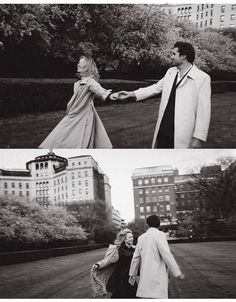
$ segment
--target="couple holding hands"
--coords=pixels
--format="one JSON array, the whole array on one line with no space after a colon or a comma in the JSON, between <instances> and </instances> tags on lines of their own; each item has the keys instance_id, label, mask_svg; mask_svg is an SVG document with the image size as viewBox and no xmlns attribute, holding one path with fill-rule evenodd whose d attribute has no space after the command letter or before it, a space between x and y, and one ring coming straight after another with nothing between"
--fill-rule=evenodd
<instances>
[{"instance_id":1,"label":"couple holding hands","mask_svg":"<svg viewBox=\"0 0 236 302\"><path fill-rule=\"evenodd\" d=\"M100 118L97 113L93 103L95 96L105 101L112 100L124 100L130 98L138 101L152 97L162 93L158 117L153 137L152 148L201 148L207 138L211 112L211 88L209 75L199 69L194 65L195 53L194 47L189 42L176 42L171 52L171 56L174 67L169 68L164 77L156 83L150 86L133 91L122 91L113 93L109 90L104 89L98 82L99 78L99 74L96 64L92 58L86 57L81 57L77 66L77 72L80 78L74 85L74 93L67 106L66 115L46 138L39 147L51 149L60 148L112 148L112 145Z\"/></svg>"}]
</instances>

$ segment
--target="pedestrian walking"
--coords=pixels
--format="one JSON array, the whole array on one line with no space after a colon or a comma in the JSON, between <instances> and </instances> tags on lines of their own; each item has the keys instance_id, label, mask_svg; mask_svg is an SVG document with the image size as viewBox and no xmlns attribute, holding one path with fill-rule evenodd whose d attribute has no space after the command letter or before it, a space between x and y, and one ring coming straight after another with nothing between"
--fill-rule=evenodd
<instances>
[{"instance_id":1,"label":"pedestrian walking","mask_svg":"<svg viewBox=\"0 0 236 302\"><path fill-rule=\"evenodd\" d=\"M158 216L152 215L147 218L147 222L149 229L139 237L132 260L129 273L130 277L129 282L133 285L140 269L140 277L137 292L137 297L144 298L159 298L163 299L168 298L168 270L176 277L183 279L184 277L169 248L165 233L158 230L160 223Z\"/></svg>"},{"instance_id":2,"label":"pedestrian walking","mask_svg":"<svg viewBox=\"0 0 236 302\"><path fill-rule=\"evenodd\" d=\"M129 273L130 265L133 255L135 249L133 245L133 235L130 229L126 228L118 233L115 241L114 245L110 245L103 260L100 261L93 265L91 271L91 283L94 297L104 297L109 291L111 294L111 298L136 298L137 285L135 280L132 286L129 282Z\"/></svg>"},{"instance_id":3,"label":"pedestrian walking","mask_svg":"<svg viewBox=\"0 0 236 302\"><path fill-rule=\"evenodd\" d=\"M84 56L80 58L77 68L77 72L81 79L74 84L74 93L71 99L67 105L66 115L40 145L39 148L46 148L50 149L61 148L112 148L112 145L100 118L99 117L94 106L94 100L95 96L105 101L110 100L111 90L104 89L98 82L99 76L96 64L92 58ZM111 97L114 101L115 98Z\"/></svg>"},{"instance_id":4,"label":"pedestrian walking","mask_svg":"<svg viewBox=\"0 0 236 302\"><path fill-rule=\"evenodd\" d=\"M162 93L161 101L159 109L159 113L152 143L152 148L200 148L207 139L211 112L211 92L210 79L209 75L199 69L194 65L195 53L194 47L190 43L184 42L176 42L172 51L172 59L175 66L170 68L162 79L153 85L130 92L122 91L118 94L120 99L134 98L138 101L151 97L160 93Z\"/></svg>"}]
</instances>

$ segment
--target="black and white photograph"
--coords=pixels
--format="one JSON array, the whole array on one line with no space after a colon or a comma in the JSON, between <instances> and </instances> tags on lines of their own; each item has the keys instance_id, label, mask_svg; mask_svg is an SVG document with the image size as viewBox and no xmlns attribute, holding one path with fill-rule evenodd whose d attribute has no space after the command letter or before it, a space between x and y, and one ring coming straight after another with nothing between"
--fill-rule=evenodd
<instances>
[{"instance_id":1,"label":"black and white photograph","mask_svg":"<svg viewBox=\"0 0 236 302\"><path fill-rule=\"evenodd\" d=\"M48 150L30 149L25 150L17 149L8 150L0 149L0 156L0 260L0 298L7 298L184 298L236 298L235 278L236 274L235 262L236 258L236 150L230 150L93 150L89 151L65 149Z\"/></svg>"},{"instance_id":2,"label":"black and white photograph","mask_svg":"<svg viewBox=\"0 0 236 302\"><path fill-rule=\"evenodd\" d=\"M236 5L233 1L208 3L191 0L187 3L158 1L98 1L52 0L25 1L11 0L0 3L0 299L80 299L236 299L236 96Z\"/></svg>"},{"instance_id":3,"label":"black and white photograph","mask_svg":"<svg viewBox=\"0 0 236 302\"><path fill-rule=\"evenodd\" d=\"M0 4L0 107L0 148L69 148L73 149L112 148L184 148L235 148L236 76L236 3L216 3L122 4Z\"/></svg>"}]
</instances>

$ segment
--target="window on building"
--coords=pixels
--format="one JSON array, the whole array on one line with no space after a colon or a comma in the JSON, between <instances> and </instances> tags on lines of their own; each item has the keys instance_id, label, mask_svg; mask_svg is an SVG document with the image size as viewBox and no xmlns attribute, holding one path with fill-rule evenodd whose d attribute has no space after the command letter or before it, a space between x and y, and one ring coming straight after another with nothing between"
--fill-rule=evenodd
<instances>
[{"instance_id":1,"label":"window on building","mask_svg":"<svg viewBox=\"0 0 236 302\"><path fill-rule=\"evenodd\" d=\"M48 169L48 163L46 161L45 165L45 169Z\"/></svg>"},{"instance_id":2,"label":"window on building","mask_svg":"<svg viewBox=\"0 0 236 302\"><path fill-rule=\"evenodd\" d=\"M22 196L23 196L22 193L22 191L19 191L19 195Z\"/></svg>"},{"instance_id":3,"label":"window on building","mask_svg":"<svg viewBox=\"0 0 236 302\"><path fill-rule=\"evenodd\" d=\"M152 202L157 202L157 196L153 196L152 198Z\"/></svg>"},{"instance_id":4,"label":"window on building","mask_svg":"<svg viewBox=\"0 0 236 302\"><path fill-rule=\"evenodd\" d=\"M138 181L138 185L142 185L143 183L143 182L140 178Z\"/></svg>"},{"instance_id":5,"label":"window on building","mask_svg":"<svg viewBox=\"0 0 236 302\"><path fill-rule=\"evenodd\" d=\"M205 20L205 28L207 25L207 20Z\"/></svg>"},{"instance_id":6,"label":"window on building","mask_svg":"<svg viewBox=\"0 0 236 302\"><path fill-rule=\"evenodd\" d=\"M208 11L206 11L206 18L208 15Z\"/></svg>"},{"instance_id":7,"label":"window on building","mask_svg":"<svg viewBox=\"0 0 236 302\"><path fill-rule=\"evenodd\" d=\"M202 28L203 22L201 20L200 24L200 28Z\"/></svg>"},{"instance_id":8,"label":"window on building","mask_svg":"<svg viewBox=\"0 0 236 302\"><path fill-rule=\"evenodd\" d=\"M145 179L144 182L144 184L149 184L149 179Z\"/></svg>"},{"instance_id":9,"label":"window on building","mask_svg":"<svg viewBox=\"0 0 236 302\"><path fill-rule=\"evenodd\" d=\"M88 175L88 172L86 170L84 173L85 177L89 176Z\"/></svg>"},{"instance_id":10,"label":"window on building","mask_svg":"<svg viewBox=\"0 0 236 302\"><path fill-rule=\"evenodd\" d=\"M201 13L201 19L203 19L203 13Z\"/></svg>"},{"instance_id":11,"label":"window on building","mask_svg":"<svg viewBox=\"0 0 236 302\"><path fill-rule=\"evenodd\" d=\"M7 182L4 182L4 188L7 189L8 187L8 186Z\"/></svg>"},{"instance_id":12,"label":"window on building","mask_svg":"<svg viewBox=\"0 0 236 302\"><path fill-rule=\"evenodd\" d=\"M143 190L141 189L138 190L139 195L142 195L143 194Z\"/></svg>"},{"instance_id":13,"label":"window on building","mask_svg":"<svg viewBox=\"0 0 236 302\"><path fill-rule=\"evenodd\" d=\"M146 203L150 203L150 197L146 197Z\"/></svg>"},{"instance_id":14,"label":"window on building","mask_svg":"<svg viewBox=\"0 0 236 302\"><path fill-rule=\"evenodd\" d=\"M236 10L236 4L234 4L231 6L231 10Z\"/></svg>"},{"instance_id":15,"label":"window on building","mask_svg":"<svg viewBox=\"0 0 236 302\"><path fill-rule=\"evenodd\" d=\"M213 15L213 10L211 10L211 18Z\"/></svg>"},{"instance_id":16,"label":"window on building","mask_svg":"<svg viewBox=\"0 0 236 302\"><path fill-rule=\"evenodd\" d=\"M140 219L144 219L145 217L145 215L140 215Z\"/></svg>"},{"instance_id":17,"label":"window on building","mask_svg":"<svg viewBox=\"0 0 236 302\"><path fill-rule=\"evenodd\" d=\"M82 194L82 189L79 189L79 194Z\"/></svg>"},{"instance_id":18,"label":"window on building","mask_svg":"<svg viewBox=\"0 0 236 302\"><path fill-rule=\"evenodd\" d=\"M148 195L149 193L149 189L145 189L145 194Z\"/></svg>"},{"instance_id":19,"label":"window on building","mask_svg":"<svg viewBox=\"0 0 236 302\"><path fill-rule=\"evenodd\" d=\"M78 185L81 186L81 181L78 181Z\"/></svg>"},{"instance_id":20,"label":"window on building","mask_svg":"<svg viewBox=\"0 0 236 302\"><path fill-rule=\"evenodd\" d=\"M163 201L164 201L164 200L163 196L159 196L159 200L160 202Z\"/></svg>"},{"instance_id":21,"label":"window on building","mask_svg":"<svg viewBox=\"0 0 236 302\"><path fill-rule=\"evenodd\" d=\"M151 184L155 184L155 178L151 178Z\"/></svg>"},{"instance_id":22,"label":"window on building","mask_svg":"<svg viewBox=\"0 0 236 302\"><path fill-rule=\"evenodd\" d=\"M169 187L165 187L165 192L169 192Z\"/></svg>"},{"instance_id":23,"label":"window on building","mask_svg":"<svg viewBox=\"0 0 236 302\"><path fill-rule=\"evenodd\" d=\"M230 24L230 27L235 27L235 25L234 24Z\"/></svg>"},{"instance_id":24,"label":"window on building","mask_svg":"<svg viewBox=\"0 0 236 302\"><path fill-rule=\"evenodd\" d=\"M223 22L224 20L224 15L221 15L220 18L220 22Z\"/></svg>"},{"instance_id":25,"label":"window on building","mask_svg":"<svg viewBox=\"0 0 236 302\"><path fill-rule=\"evenodd\" d=\"M197 12L199 12L200 8L199 4L198 6L197 4Z\"/></svg>"},{"instance_id":26,"label":"window on building","mask_svg":"<svg viewBox=\"0 0 236 302\"><path fill-rule=\"evenodd\" d=\"M15 191L12 191L12 195L15 195Z\"/></svg>"},{"instance_id":27,"label":"window on building","mask_svg":"<svg viewBox=\"0 0 236 302\"><path fill-rule=\"evenodd\" d=\"M140 207L140 213L144 213L144 207Z\"/></svg>"},{"instance_id":28,"label":"window on building","mask_svg":"<svg viewBox=\"0 0 236 302\"><path fill-rule=\"evenodd\" d=\"M37 162L36 164L36 170L40 169L39 168L39 164Z\"/></svg>"},{"instance_id":29,"label":"window on building","mask_svg":"<svg viewBox=\"0 0 236 302\"><path fill-rule=\"evenodd\" d=\"M166 205L166 210L169 211L170 211L170 205Z\"/></svg>"},{"instance_id":30,"label":"window on building","mask_svg":"<svg viewBox=\"0 0 236 302\"><path fill-rule=\"evenodd\" d=\"M225 5L222 5L221 8L221 13L224 13L225 11Z\"/></svg>"},{"instance_id":31,"label":"window on building","mask_svg":"<svg viewBox=\"0 0 236 302\"><path fill-rule=\"evenodd\" d=\"M204 10L204 4L202 4L202 10Z\"/></svg>"},{"instance_id":32,"label":"window on building","mask_svg":"<svg viewBox=\"0 0 236 302\"><path fill-rule=\"evenodd\" d=\"M75 190L73 190L72 193L73 196L75 196Z\"/></svg>"},{"instance_id":33,"label":"window on building","mask_svg":"<svg viewBox=\"0 0 236 302\"><path fill-rule=\"evenodd\" d=\"M72 167L76 166L75 165L74 161L73 163L72 161Z\"/></svg>"},{"instance_id":34,"label":"window on building","mask_svg":"<svg viewBox=\"0 0 236 302\"><path fill-rule=\"evenodd\" d=\"M149 213L150 213L151 209L150 206L147 206L146 208L146 212Z\"/></svg>"},{"instance_id":35,"label":"window on building","mask_svg":"<svg viewBox=\"0 0 236 302\"><path fill-rule=\"evenodd\" d=\"M181 193L180 198L184 198L185 196L186 195L182 194Z\"/></svg>"},{"instance_id":36,"label":"window on building","mask_svg":"<svg viewBox=\"0 0 236 302\"><path fill-rule=\"evenodd\" d=\"M29 189L29 183L26 183L26 189Z\"/></svg>"},{"instance_id":37,"label":"window on building","mask_svg":"<svg viewBox=\"0 0 236 302\"><path fill-rule=\"evenodd\" d=\"M8 193L8 191L3 192L5 193L6 196Z\"/></svg>"},{"instance_id":38,"label":"window on building","mask_svg":"<svg viewBox=\"0 0 236 302\"><path fill-rule=\"evenodd\" d=\"M157 212L157 206L153 206L153 212Z\"/></svg>"},{"instance_id":39,"label":"window on building","mask_svg":"<svg viewBox=\"0 0 236 302\"><path fill-rule=\"evenodd\" d=\"M188 12L188 7L185 7L185 14L189 13Z\"/></svg>"},{"instance_id":40,"label":"window on building","mask_svg":"<svg viewBox=\"0 0 236 302\"><path fill-rule=\"evenodd\" d=\"M85 195L88 195L88 191L87 188L85 193L87 194Z\"/></svg>"},{"instance_id":41,"label":"window on building","mask_svg":"<svg viewBox=\"0 0 236 302\"><path fill-rule=\"evenodd\" d=\"M76 183L72 182L72 187L75 188L75 184Z\"/></svg>"},{"instance_id":42,"label":"window on building","mask_svg":"<svg viewBox=\"0 0 236 302\"><path fill-rule=\"evenodd\" d=\"M85 181L85 186L88 186L88 180Z\"/></svg>"},{"instance_id":43,"label":"window on building","mask_svg":"<svg viewBox=\"0 0 236 302\"><path fill-rule=\"evenodd\" d=\"M43 168L43 163L40 163L40 170L44 169Z\"/></svg>"},{"instance_id":44,"label":"window on building","mask_svg":"<svg viewBox=\"0 0 236 302\"><path fill-rule=\"evenodd\" d=\"M15 183L12 183L11 186L13 189L15 187Z\"/></svg>"},{"instance_id":45,"label":"window on building","mask_svg":"<svg viewBox=\"0 0 236 302\"><path fill-rule=\"evenodd\" d=\"M214 4L211 4L211 8L215 7L214 6Z\"/></svg>"},{"instance_id":46,"label":"window on building","mask_svg":"<svg viewBox=\"0 0 236 302\"><path fill-rule=\"evenodd\" d=\"M144 199L143 201L143 197L139 197L139 202L142 203L143 203Z\"/></svg>"},{"instance_id":47,"label":"window on building","mask_svg":"<svg viewBox=\"0 0 236 302\"><path fill-rule=\"evenodd\" d=\"M152 188L152 194L155 194L156 193L156 189Z\"/></svg>"},{"instance_id":48,"label":"window on building","mask_svg":"<svg viewBox=\"0 0 236 302\"><path fill-rule=\"evenodd\" d=\"M160 178L157 179L158 183L162 183L162 178L158 177Z\"/></svg>"},{"instance_id":49,"label":"window on building","mask_svg":"<svg viewBox=\"0 0 236 302\"><path fill-rule=\"evenodd\" d=\"M58 178L57 182L58 186L60 184L60 180Z\"/></svg>"},{"instance_id":50,"label":"window on building","mask_svg":"<svg viewBox=\"0 0 236 302\"><path fill-rule=\"evenodd\" d=\"M164 182L166 182L166 184L169 180L169 178L168 177L164 177Z\"/></svg>"},{"instance_id":51,"label":"window on building","mask_svg":"<svg viewBox=\"0 0 236 302\"><path fill-rule=\"evenodd\" d=\"M164 206L162 205L159 206L160 211L164 211Z\"/></svg>"},{"instance_id":52,"label":"window on building","mask_svg":"<svg viewBox=\"0 0 236 302\"><path fill-rule=\"evenodd\" d=\"M199 15L197 13L196 20L198 20L199 19Z\"/></svg>"},{"instance_id":53,"label":"window on building","mask_svg":"<svg viewBox=\"0 0 236 302\"><path fill-rule=\"evenodd\" d=\"M78 175L79 179L81 176L81 172L79 170Z\"/></svg>"},{"instance_id":54,"label":"window on building","mask_svg":"<svg viewBox=\"0 0 236 302\"><path fill-rule=\"evenodd\" d=\"M234 14L231 15L231 20L236 20L236 15Z\"/></svg>"},{"instance_id":55,"label":"window on building","mask_svg":"<svg viewBox=\"0 0 236 302\"><path fill-rule=\"evenodd\" d=\"M165 196L165 201L170 201L170 196L168 195Z\"/></svg>"}]
</instances>

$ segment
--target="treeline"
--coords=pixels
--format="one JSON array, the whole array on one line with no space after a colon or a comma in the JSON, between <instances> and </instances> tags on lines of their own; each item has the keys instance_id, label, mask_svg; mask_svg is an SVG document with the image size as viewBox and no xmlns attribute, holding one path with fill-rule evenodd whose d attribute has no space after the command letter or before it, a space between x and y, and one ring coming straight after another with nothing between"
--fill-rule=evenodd
<instances>
[{"instance_id":1,"label":"treeline","mask_svg":"<svg viewBox=\"0 0 236 302\"><path fill-rule=\"evenodd\" d=\"M96 60L103 75L108 71L113 72L114 75L123 75L134 77L142 77L146 75L157 76L165 72L170 63L170 50L177 40L187 40L194 44L198 53L196 63L199 67L212 74L223 73L235 73L236 67L236 56L235 29L230 29L222 31L211 29L204 31L198 31L190 21L180 21L160 11L157 5L111 4L1 4L0 8L0 61L1 67L0 76L51 76L55 77L68 76L74 76L76 62L82 53L92 53Z\"/></svg>"},{"instance_id":2,"label":"treeline","mask_svg":"<svg viewBox=\"0 0 236 302\"><path fill-rule=\"evenodd\" d=\"M28 202L23 198L12 198L0 197L0 243L1 241L0 251L27 249L36 249L74 245L79 245L93 243L105 243L112 242L116 236L117 230L111 225L105 205L99 201L93 206L86 206L82 207L77 204L68 204L66 208L58 207L52 207L44 208L34 201Z\"/></svg>"}]
</instances>

